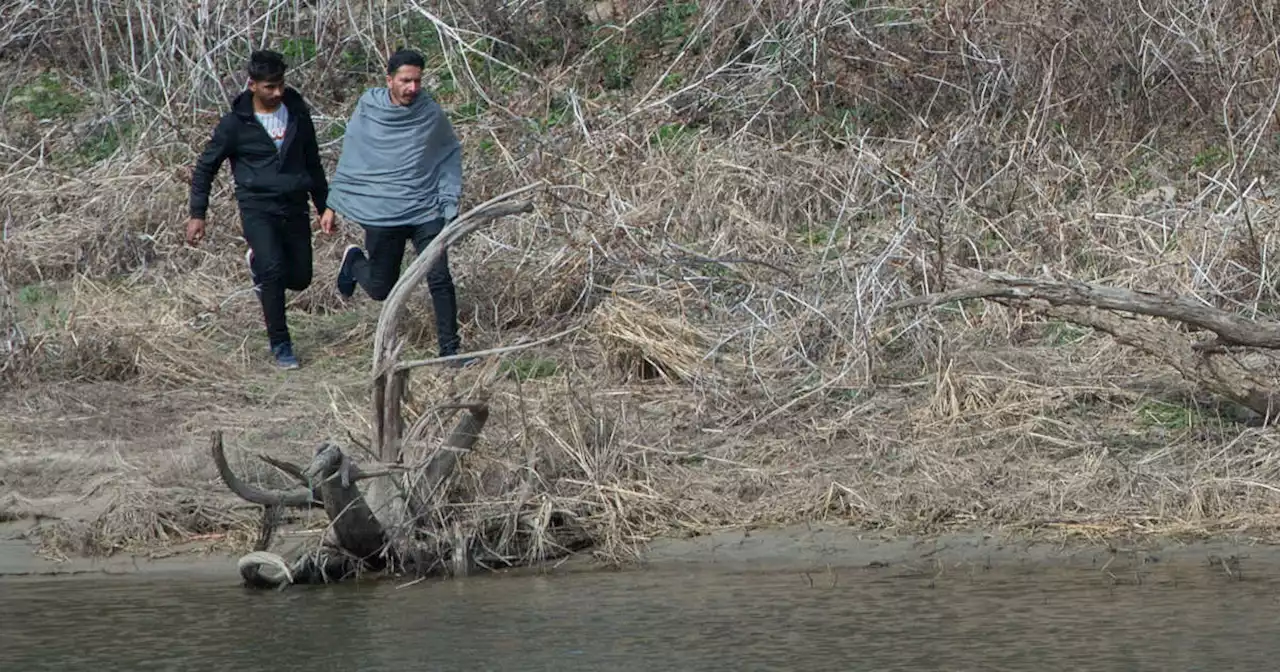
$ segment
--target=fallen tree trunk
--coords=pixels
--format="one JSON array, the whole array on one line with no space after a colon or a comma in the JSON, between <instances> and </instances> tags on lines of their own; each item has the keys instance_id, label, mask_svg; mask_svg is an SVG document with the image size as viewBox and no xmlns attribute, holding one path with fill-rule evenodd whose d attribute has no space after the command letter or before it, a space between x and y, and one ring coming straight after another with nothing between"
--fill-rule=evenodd
<instances>
[{"instance_id":1,"label":"fallen tree trunk","mask_svg":"<svg viewBox=\"0 0 1280 672\"><path fill-rule=\"evenodd\" d=\"M473 562L469 536L459 532L457 523L439 514L449 504L442 499L446 484L457 469L462 456L472 449L490 413L484 401L445 403L437 408L464 410L464 414L436 452L414 464L405 464L404 442L420 440L421 436L406 437L403 402L412 368L397 365L403 345L396 330L409 296L450 245L498 217L532 211L532 203L513 199L539 186L535 184L513 191L481 204L449 224L405 270L383 305L376 332L372 366L373 463L368 471L361 470L336 443L323 442L306 468L264 456L259 457L298 480L297 489L276 493L254 488L235 475L226 461L220 431L213 434L212 455L224 484L239 497L264 507L263 534L254 551L242 557L237 566L246 585L257 587L282 587L293 584L334 582L366 571L405 571L423 576L450 567L460 572ZM322 547L289 561L267 550L277 513L284 508L322 506L331 524ZM425 432L426 423L418 422L414 434ZM369 480L368 492L362 492L357 483Z\"/></svg>"},{"instance_id":2,"label":"fallen tree trunk","mask_svg":"<svg viewBox=\"0 0 1280 672\"><path fill-rule=\"evenodd\" d=\"M460 404L468 413L451 432L442 449L421 467L404 469L393 468L364 472L334 442L321 443L308 467L303 468L272 458L262 458L299 478L298 489L282 492L266 491L252 487L236 476L226 460L221 431L212 434L211 453L222 480L235 495L265 507L264 519L276 508L322 506L331 524L321 549L301 555L291 562L265 550L265 542L261 541L255 551L239 559L238 569L246 585L254 587L282 587L289 584L327 583L344 579L364 571L378 571L391 567L426 573L441 565L440 556L454 554L452 549L404 548L389 544L387 531L369 506L358 485L359 481L420 472L436 488L454 472L460 455L473 447L488 416L487 408L482 404Z\"/></svg>"},{"instance_id":3,"label":"fallen tree trunk","mask_svg":"<svg viewBox=\"0 0 1280 672\"><path fill-rule=\"evenodd\" d=\"M1280 322L1269 320L1250 320L1188 297L1079 282L1028 278L950 265L946 268L948 285L960 287L955 290L906 299L886 306L891 311L917 307L931 307L956 301L985 299L1036 311L1055 318L1108 333L1119 342L1135 348L1172 367L1186 379L1257 413L1267 425L1280 417L1280 388L1271 374L1254 370L1243 363L1230 346L1280 350ZM1172 326L1153 321L1135 319L1132 315L1155 317L1214 334L1210 340L1197 341Z\"/></svg>"}]
</instances>

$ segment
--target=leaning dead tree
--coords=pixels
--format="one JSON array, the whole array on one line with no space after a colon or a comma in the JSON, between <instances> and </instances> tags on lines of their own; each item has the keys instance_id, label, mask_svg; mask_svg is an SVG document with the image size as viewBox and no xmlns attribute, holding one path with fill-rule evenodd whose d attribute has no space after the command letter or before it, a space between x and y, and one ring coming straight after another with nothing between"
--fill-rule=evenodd
<instances>
[{"instance_id":1,"label":"leaning dead tree","mask_svg":"<svg viewBox=\"0 0 1280 672\"><path fill-rule=\"evenodd\" d=\"M1045 315L1107 333L1121 343L1133 347L1172 367L1188 381L1256 412L1268 425L1280 416L1280 388L1273 361L1262 352L1280 349L1280 321L1247 319L1194 298L1166 293L1127 289L1080 282L1021 277L995 272L989 273L952 265L946 269L948 285L959 289L907 299L887 306L889 310L934 306L963 300L986 299L1017 307L1032 309ZM1194 332L1207 333L1207 338L1193 338ZM1134 316L1156 317L1160 320L1138 319Z\"/></svg>"},{"instance_id":2,"label":"leaning dead tree","mask_svg":"<svg viewBox=\"0 0 1280 672\"><path fill-rule=\"evenodd\" d=\"M258 456L297 481L297 489L285 492L267 491L251 486L234 473L226 460L221 432L213 432L211 453L223 482L239 497L263 507L263 532L254 551L239 559L239 570L247 586L280 587L295 584L335 582L365 572L391 571L422 576L444 571L465 572L478 558L472 543L445 514L447 483L463 458L473 448L490 413L484 400L463 400L437 405L437 409L461 411L463 415L435 451L420 449L429 429L425 414L408 427L404 415L404 401L412 369L451 358L402 363L403 342L397 330L410 295L451 244L500 217L533 211L532 202L518 199L540 185L535 184L503 194L472 209L451 222L407 268L382 306L376 331L372 367L373 459L361 465L332 440L319 445L311 462L303 467L264 455ZM330 522L322 545L288 560L266 550L282 510L295 507L322 507ZM419 459L405 460L410 452Z\"/></svg>"}]
</instances>

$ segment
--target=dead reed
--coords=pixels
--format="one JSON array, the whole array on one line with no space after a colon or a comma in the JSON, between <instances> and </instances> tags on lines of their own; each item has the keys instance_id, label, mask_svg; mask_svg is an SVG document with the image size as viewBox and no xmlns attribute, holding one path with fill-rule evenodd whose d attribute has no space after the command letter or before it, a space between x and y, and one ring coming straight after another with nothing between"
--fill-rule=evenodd
<instances>
[{"instance_id":1,"label":"dead reed","mask_svg":"<svg viewBox=\"0 0 1280 672\"><path fill-rule=\"evenodd\" d=\"M407 42L429 55L433 92L450 108L465 145L470 203L539 179L551 184L535 214L482 232L451 252L469 349L501 346L583 325L571 340L509 355L467 381L492 376L494 416L458 490L459 520L493 543L564 518L583 521L605 552L622 558L655 534L829 517L872 528L921 533L968 526L1088 534L1274 531L1278 482L1271 436L1183 386L1150 359L1086 331L992 304L961 304L925 314L885 314L887 303L939 287L945 262L1180 292L1249 314L1267 314L1278 301L1273 258L1280 75L1273 10L1253 2L1185 0L1032 3L731 0L624 2L404 2L220 3L195 13L166 0L116 4L55 0L18 6L0 43L6 122L0 129L0 271L9 299L0 309L7 356L0 375L12 387L128 380L141 389L224 390L262 385L258 309L250 293L226 177L215 195L210 240L197 250L181 246L186 167L239 80L250 47L283 49L314 108L332 162L344 117L390 47ZM310 400L329 424L367 435L360 393L321 388L320 381L361 376L377 306L343 304L331 291L338 253L355 232L317 239L316 284L292 300L302 346L317 354ZM110 520L172 509L173 496L141 493ZM458 382L422 374L414 389L423 409ZM410 330L423 352L434 344L426 296ZM97 529L155 538L99 517ZM555 539L546 536L518 546L537 554ZM240 422L232 405L208 420ZM529 516L525 527L499 524L512 515ZM163 524L196 529L174 513ZM131 465L161 460L138 451Z\"/></svg>"}]
</instances>

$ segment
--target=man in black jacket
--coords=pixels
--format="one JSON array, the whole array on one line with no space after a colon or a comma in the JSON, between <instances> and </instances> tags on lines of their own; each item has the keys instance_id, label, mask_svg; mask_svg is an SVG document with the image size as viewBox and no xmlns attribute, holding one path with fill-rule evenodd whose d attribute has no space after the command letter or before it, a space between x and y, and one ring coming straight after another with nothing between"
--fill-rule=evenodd
<instances>
[{"instance_id":1,"label":"man in black jacket","mask_svg":"<svg viewBox=\"0 0 1280 672\"><path fill-rule=\"evenodd\" d=\"M206 214L213 180L224 160L230 160L245 241L250 245L246 257L261 302L271 352L278 366L294 369L298 366L285 316L285 288L298 292L308 287L312 279L311 229L308 196L320 217L320 228L327 234L333 231L333 214L325 214L328 187L310 111L301 94L284 84L286 65L281 53L255 50L248 62L249 87L232 101L231 110L221 118L194 167L191 184L187 241L194 246L204 238Z\"/></svg>"}]
</instances>

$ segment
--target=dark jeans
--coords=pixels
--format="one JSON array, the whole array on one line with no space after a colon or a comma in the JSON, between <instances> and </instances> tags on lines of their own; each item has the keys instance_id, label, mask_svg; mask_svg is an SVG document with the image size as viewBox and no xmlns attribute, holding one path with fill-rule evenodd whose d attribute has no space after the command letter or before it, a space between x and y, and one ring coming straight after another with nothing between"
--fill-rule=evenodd
<instances>
[{"instance_id":1,"label":"dark jeans","mask_svg":"<svg viewBox=\"0 0 1280 672\"><path fill-rule=\"evenodd\" d=\"M243 235L253 253L251 268L255 284L259 285L259 295L269 340L272 347L291 340L286 320L285 290L301 291L310 286L313 272L310 214L306 208L282 210L256 209L242 211Z\"/></svg>"},{"instance_id":2,"label":"dark jeans","mask_svg":"<svg viewBox=\"0 0 1280 672\"><path fill-rule=\"evenodd\" d=\"M384 301L399 279L406 243L412 241L417 254L422 254L442 228L440 220L419 226L377 227L364 226L366 256L357 257L350 268L357 282L373 300ZM439 351L442 356L456 354L460 346L460 338L457 332L457 310L455 286L449 269L447 249L425 277L433 303Z\"/></svg>"}]
</instances>

